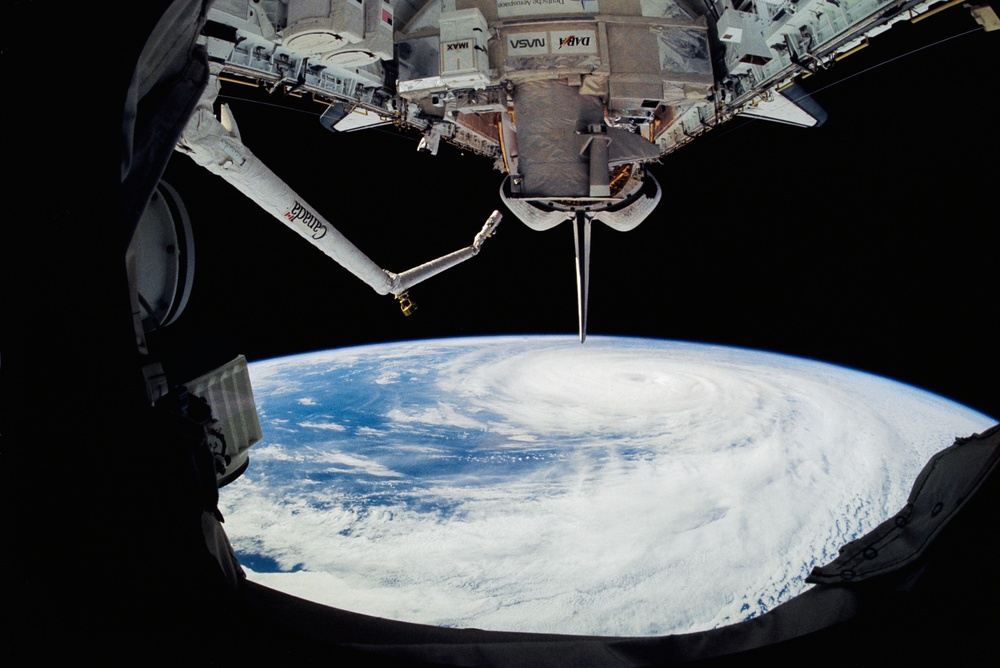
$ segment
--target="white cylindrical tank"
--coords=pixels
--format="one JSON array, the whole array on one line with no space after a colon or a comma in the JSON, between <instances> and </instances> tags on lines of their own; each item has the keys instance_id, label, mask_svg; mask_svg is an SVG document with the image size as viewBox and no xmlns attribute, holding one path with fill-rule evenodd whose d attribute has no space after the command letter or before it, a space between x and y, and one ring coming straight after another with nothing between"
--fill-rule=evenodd
<instances>
[{"instance_id":1,"label":"white cylindrical tank","mask_svg":"<svg viewBox=\"0 0 1000 668\"><path fill-rule=\"evenodd\" d=\"M300 53L311 54L321 54L330 52L351 43L361 42L365 36L365 9L363 0L288 0L287 27L281 32L285 46Z\"/></svg>"}]
</instances>

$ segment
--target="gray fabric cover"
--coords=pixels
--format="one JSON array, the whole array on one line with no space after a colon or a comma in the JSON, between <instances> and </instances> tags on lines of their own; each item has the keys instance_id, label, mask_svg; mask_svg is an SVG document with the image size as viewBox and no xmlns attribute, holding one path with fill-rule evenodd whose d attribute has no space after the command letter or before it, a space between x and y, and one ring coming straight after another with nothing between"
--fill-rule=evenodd
<instances>
[{"instance_id":1,"label":"gray fabric cover","mask_svg":"<svg viewBox=\"0 0 1000 668\"><path fill-rule=\"evenodd\" d=\"M519 153L519 167L523 177L522 196L527 197L583 197L589 195L589 163L585 155L580 155L577 133L586 129L588 125L604 123L604 110L601 100L593 96L578 94L578 87L573 87L562 81L534 81L521 84L515 90L514 97Z\"/></svg>"}]
</instances>

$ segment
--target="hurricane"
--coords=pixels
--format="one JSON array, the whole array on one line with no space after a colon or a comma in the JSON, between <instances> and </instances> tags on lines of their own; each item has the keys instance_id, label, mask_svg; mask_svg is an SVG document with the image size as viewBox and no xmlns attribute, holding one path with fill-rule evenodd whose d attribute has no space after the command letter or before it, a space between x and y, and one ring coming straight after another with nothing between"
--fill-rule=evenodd
<instances>
[{"instance_id":1,"label":"hurricane","mask_svg":"<svg viewBox=\"0 0 1000 668\"><path fill-rule=\"evenodd\" d=\"M264 439L250 451L251 465L243 477L220 491L226 531L250 580L330 606L393 619L452 627L615 636L657 635L705 630L759 616L805 590L810 569L834 559L840 546L870 530L899 510L926 459L958 438L990 427L993 419L923 390L851 369L766 352L672 341L591 336L584 345L568 337L524 336L418 341L325 351L252 363L250 369Z\"/></svg>"}]
</instances>

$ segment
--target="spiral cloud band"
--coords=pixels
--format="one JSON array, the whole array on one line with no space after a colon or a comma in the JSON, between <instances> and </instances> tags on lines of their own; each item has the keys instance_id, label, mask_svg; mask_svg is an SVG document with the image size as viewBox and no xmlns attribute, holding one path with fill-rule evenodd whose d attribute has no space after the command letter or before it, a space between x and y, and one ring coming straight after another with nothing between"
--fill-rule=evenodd
<instances>
[{"instance_id":1,"label":"spiral cloud band","mask_svg":"<svg viewBox=\"0 0 1000 668\"><path fill-rule=\"evenodd\" d=\"M886 379L811 361L751 351L666 341L592 337L583 345L563 337L504 337L411 342L332 351L255 363L250 368L266 439L251 451L251 467L243 477L221 491L227 531L251 580L338 608L409 621L493 629L635 636L703 630L753 617L801 592L811 567L833 559L839 546L869 530L903 506L913 480L928 457L960 437L992 426L993 420L947 400Z\"/></svg>"}]
</instances>

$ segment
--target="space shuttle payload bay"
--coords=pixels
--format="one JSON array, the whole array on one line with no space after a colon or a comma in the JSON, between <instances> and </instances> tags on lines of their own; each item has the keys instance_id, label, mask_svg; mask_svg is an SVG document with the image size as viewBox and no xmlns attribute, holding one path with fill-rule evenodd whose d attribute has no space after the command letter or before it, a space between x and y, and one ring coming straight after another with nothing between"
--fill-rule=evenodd
<instances>
[{"instance_id":1,"label":"space shuttle payload bay","mask_svg":"<svg viewBox=\"0 0 1000 668\"><path fill-rule=\"evenodd\" d=\"M807 127L821 123L825 115L796 85L796 79L828 67L892 25L947 6L939 0L573 0L217 0L210 8L202 35L214 80L247 83L285 94L307 95L326 106L321 122L333 131L353 131L392 123L422 132L419 149L436 155L442 140L487 158L505 175L499 195L513 214L533 230L545 230L567 221L574 225L580 339L585 337L589 278L590 226L594 219L622 232L635 228L657 207L662 191L646 167L739 114ZM348 240L332 235L324 251L349 268L379 292L399 293L392 277L352 246L333 251ZM990 30L997 18L986 5L972 8L976 20ZM459 260L456 255L416 274L427 278ZM480 235L491 233L496 221L492 216ZM240 187L256 199L258 186ZM311 230L298 232L313 242ZM308 210L312 222L320 213Z\"/></svg>"},{"instance_id":2,"label":"space shuttle payload bay","mask_svg":"<svg viewBox=\"0 0 1000 668\"><path fill-rule=\"evenodd\" d=\"M64 3L57 18L41 3L11 3L0 66L13 82L56 61L39 51L38 26L45 26L46 44L80 44L80 34L108 36L112 58L92 61L109 67L98 92L92 76L66 76L55 80L61 100L85 101L71 108L31 95L10 95L11 130L40 140L48 149L10 153L8 217L0 244L6 274L0 382L5 522L9 545L4 592L9 656L57 655L65 647L115 663L133 663L153 646L163 663L259 666L329 663L437 663L513 665L682 664L742 666L752 661L794 666L811 662L974 665L990 652L997 619L998 580L982 570L997 539L999 433L994 429L953 450L958 457L989 449L988 468L969 466L965 476L950 475L939 459L929 471L942 485L919 484L920 496L906 522L902 538L922 549L898 570L847 580L848 572L832 571L844 581L818 585L793 605L713 633L632 640L496 634L472 629L418 627L315 606L236 577L240 565L227 549L217 510L212 467L175 429L188 426L151 409L141 385L123 262L122 232L136 223L167 162L171 135L142 132L194 104L198 93L161 96L181 68L206 65L203 54L190 48L200 30L200 1L153 0L128 7L129 29L108 35L109 15L83 3ZM284 24L248 13L257 8L286 12L288 2L231 3L218 0L202 36L221 77L249 80L281 90L319 83L315 71L274 39ZM925 311L915 341L928 342L927 332L953 332L943 341L984 356L969 366L956 362L973 357L940 357L966 383L995 386L992 330L978 312L984 291L969 289L947 312ZM327 75L315 97L393 121L395 89L366 74L382 64L335 70L356 75L362 86L338 85ZM936 277L961 274L966 286L990 267L989 244L982 244L986 257L955 252L933 268ZM185 343L160 339L153 354L193 355L217 338L208 327ZM245 12L228 34L218 12L238 4ZM867 545L842 555L876 570L884 561L870 559ZM390 5L403 29L419 7L401 2ZM233 51L239 33L244 54L255 62L229 63L219 49ZM564 214L544 211L523 198L516 201L542 222ZM181 51L174 60L164 57L168 47ZM279 69L296 62L287 79ZM387 66L385 81L398 80Z\"/></svg>"}]
</instances>

